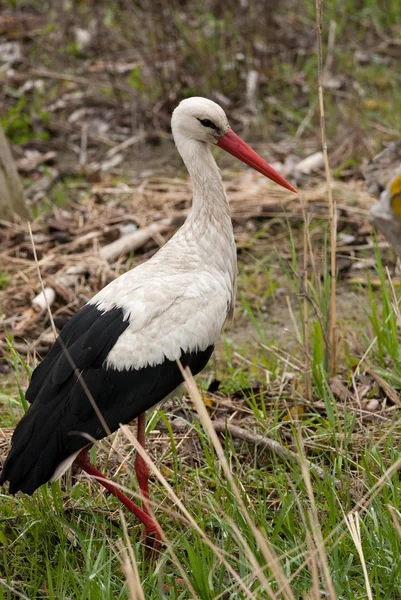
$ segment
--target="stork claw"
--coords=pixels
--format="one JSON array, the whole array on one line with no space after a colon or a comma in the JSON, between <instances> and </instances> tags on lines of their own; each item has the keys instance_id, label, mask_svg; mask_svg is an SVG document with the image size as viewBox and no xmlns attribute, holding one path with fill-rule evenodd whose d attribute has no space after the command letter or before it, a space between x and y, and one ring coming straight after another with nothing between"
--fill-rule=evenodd
<instances>
[{"instance_id":1,"label":"stork claw","mask_svg":"<svg viewBox=\"0 0 401 600\"><path fill-rule=\"evenodd\" d=\"M146 550L146 558L150 561L155 561L160 553L161 549L162 541L162 537L159 528L155 521L154 527L145 527L143 537L143 542L145 546Z\"/></svg>"}]
</instances>

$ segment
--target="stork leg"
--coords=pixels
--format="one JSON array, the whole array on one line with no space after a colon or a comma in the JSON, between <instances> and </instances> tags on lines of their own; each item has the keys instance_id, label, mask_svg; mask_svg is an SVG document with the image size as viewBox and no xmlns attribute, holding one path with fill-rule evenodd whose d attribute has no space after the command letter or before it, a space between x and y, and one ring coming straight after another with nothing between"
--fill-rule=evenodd
<instances>
[{"instance_id":1,"label":"stork leg","mask_svg":"<svg viewBox=\"0 0 401 600\"><path fill-rule=\"evenodd\" d=\"M149 498L149 489L148 484L150 471L148 465L141 455L137 451L135 461L135 470L138 482L142 495L142 506L144 511L153 522L153 527L150 528L145 525L145 530L144 534L146 545L154 546L156 542L157 547L160 546L160 533L158 538L154 534L160 531L159 527L152 514ZM140 445L146 450L145 441L146 417L145 412L137 417L137 438Z\"/></svg>"},{"instance_id":2,"label":"stork leg","mask_svg":"<svg viewBox=\"0 0 401 600\"><path fill-rule=\"evenodd\" d=\"M114 484L92 465L89 458L88 449L84 448L76 458L75 463L84 471L93 477L112 494L118 498L127 508L131 512L144 524L145 530L145 541L147 546L151 549L152 553L158 551L161 543L161 532L160 527L153 517L149 513L144 504L144 510L139 507L129 498Z\"/></svg>"},{"instance_id":3,"label":"stork leg","mask_svg":"<svg viewBox=\"0 0 401 600\"><path fill-rule=\"evenodd\" d=\"M149 499L149 490L148 486L149 476L149 468L146 462L141 455L137 451L135 461L135 472L142 495L142 503L143 509L146 513L151 514ZM137 438L140 445L146 450L145 441L146 417L144 412L137 419Z\"/></svg>"}]
</instances>

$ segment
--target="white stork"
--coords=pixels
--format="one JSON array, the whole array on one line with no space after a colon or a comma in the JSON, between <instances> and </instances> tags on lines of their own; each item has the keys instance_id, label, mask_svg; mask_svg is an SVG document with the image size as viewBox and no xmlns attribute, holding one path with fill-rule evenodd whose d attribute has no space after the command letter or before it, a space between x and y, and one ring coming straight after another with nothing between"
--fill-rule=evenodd
<instances>
[{"instance_id":1,"label":"white stork","mask_svg":"<svg viewBox=\"0 0 401 600\"><path fill-rule=\"evenodd\" d=\"M9 493L23 492L31 495L41 484L59 478L74 462L122 501L144 524L147 543L155 548L160 545L160 529L150 510L148 486L149 471L145 461L137 454L135 468L142 495L142 510L89 462L88 450L92 440L99 440L138 417L138 441L145 445L145 411L169 396L183 381L176 359L197 375L207 364L225 322L233 312L236 289L236 251L228 200L223 188L221 176L210 149L210 145L217 145L275 182L292 191L297 191L232 131L222 107L207 99L194 96L181 102L172 114L172 131L177 148L191 176L193 188L192 209L183 226L151 259L117 278L98 293L66 324L49 353L34 371L25 398L32 404L15 429L10 452L3 466L0 483L9 482ZM97 404L97 412L88 396Z\"/></svg>"}]
</instances>

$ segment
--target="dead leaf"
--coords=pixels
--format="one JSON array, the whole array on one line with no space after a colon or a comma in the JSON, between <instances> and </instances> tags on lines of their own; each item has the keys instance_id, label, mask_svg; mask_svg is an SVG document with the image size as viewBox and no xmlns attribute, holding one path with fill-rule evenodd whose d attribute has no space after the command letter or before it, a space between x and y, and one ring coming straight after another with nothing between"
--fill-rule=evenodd
<instances>
[{"instance_id":1,"label":"dead leaf","mask_svg":"<svg viewBox=\"0 0 401 600\"><path fill-rule=\"evenodd\" d=\"M341 401L341 402L345 402L348 398L350 395L350 393L347 387L343 384L339 378L333 378L330 382L330 388L335 398Z\"/></svg>"}]
</instances>

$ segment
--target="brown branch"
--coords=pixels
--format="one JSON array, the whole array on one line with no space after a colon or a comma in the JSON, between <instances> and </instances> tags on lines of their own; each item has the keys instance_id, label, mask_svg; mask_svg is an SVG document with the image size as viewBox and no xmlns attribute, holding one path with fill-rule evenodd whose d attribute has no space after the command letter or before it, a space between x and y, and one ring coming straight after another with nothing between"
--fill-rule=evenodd
<instances>
[{"instance_id":1,"label":"brown branch","mask_svg":"<svg viewBox=\"0 0 401 600\"><path fill-rule=\"evenodd\" d=\"M268 437L244 429L221 420L215 420L211 422L216 432L221 433L229 433L232 437L246 441L253 444L258 445L286 460L300 464L301 458L297 453L285 448L278 442ZM309 469L315 473L320 479L325 480L327 476L323 469L306 459L306 463ZM336 479L335 484L336 488L341 489L341 482Z\"/></svg>"},{"instance_id":2,"label":"brown branch","mask_svg":"<svg viewBox=\"0 0 401 600\"><path fill-rule=\"evenodd\" d=\"M100 249L99 254L100 257L108 262L112 262L117 259L120 255L125 255L144 246L146 242L168 231L173 227L181 223L184 217L183 215L178 215L156 222L124 236L114 241Z\"/></svg>"}]
</instances>

